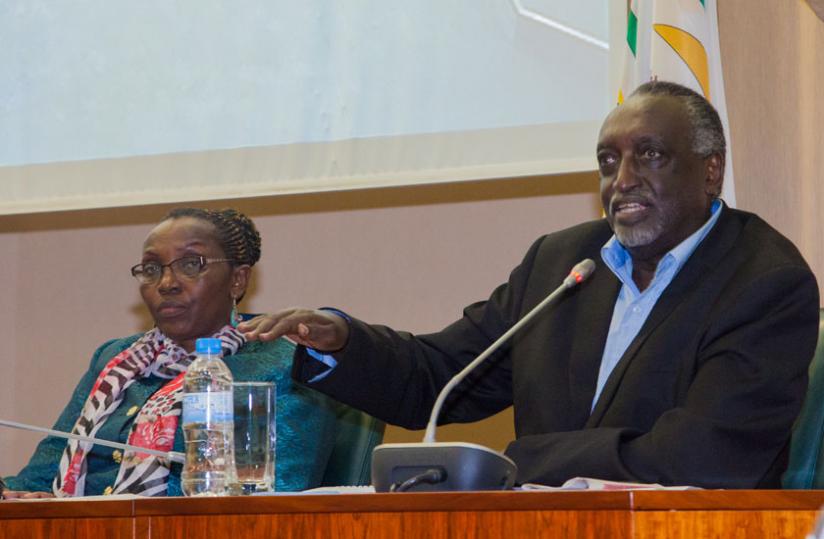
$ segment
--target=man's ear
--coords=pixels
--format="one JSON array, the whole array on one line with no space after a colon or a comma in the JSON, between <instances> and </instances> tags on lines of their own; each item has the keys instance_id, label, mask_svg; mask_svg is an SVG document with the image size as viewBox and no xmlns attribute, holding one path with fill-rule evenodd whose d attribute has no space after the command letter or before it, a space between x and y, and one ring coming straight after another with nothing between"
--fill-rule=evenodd
<instances>
[{"instance_id":1,"label":"man's ear","mask_svg":"<svg viewBox=\"0 0 824 539\"><path fill-rule=\"evenodd\" d=\"M250 280L251 268L248 264L234 266L231 277L231 285L230 285L232 297L236 299L242 298L246 292Z\"/></svg>"},{"instance_id":2,"label":"man's ear","mask_svg":"<svg viewBox=\"0 0 824 539\"><path fill-rule=\"evenodd\" d=\"M722 190L725 165L725 157L719 153L715 153L704 159L706 176L705 181L705 193L713 198L720 197Z\"/></svg>"}]
</instances>

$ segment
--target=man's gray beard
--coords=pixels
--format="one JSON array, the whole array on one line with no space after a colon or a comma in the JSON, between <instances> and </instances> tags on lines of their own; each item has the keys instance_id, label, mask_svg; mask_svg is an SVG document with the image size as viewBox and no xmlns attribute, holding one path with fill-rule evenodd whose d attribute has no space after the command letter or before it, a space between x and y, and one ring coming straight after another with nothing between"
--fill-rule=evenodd
<instances>
[{"instance_id":1,"label":"man's gray beard","mask_svg":"<svg viewBox=\"0 0 824 539\"><path fill-rule=\"evenodd\" d=\"M626 248L631 248L644 246L649 244L659 237L663 228L663 223L656 222L651 224L644 223L629 227L625 227L615 226L615 234L619 242Z\"/></svg>"}]
</instances>

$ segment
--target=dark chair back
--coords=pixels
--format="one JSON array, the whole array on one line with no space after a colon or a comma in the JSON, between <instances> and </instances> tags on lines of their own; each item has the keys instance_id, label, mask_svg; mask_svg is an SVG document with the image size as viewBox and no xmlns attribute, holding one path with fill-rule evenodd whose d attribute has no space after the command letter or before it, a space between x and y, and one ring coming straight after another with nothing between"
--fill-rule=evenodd
<instances>
[{"instance_id":1,"label":"dark chair back","mask_svg":"<svg viewBox=\"0 0 824 539\"><path fill-rule=\"evenodd\" d=\"M820 314L818 344L809 369L809 384L802 410L794 426L791 443L788 469L782 477L782 486L787 489L819 489L824 488L824 421L824 309Z\"/></svg>"},{"instance_id":2,"label":"dark chair back","mask_svg":"<svg viewBox=\"0 0 824 539\"><path fill-rule=\"evenodd\" d=\"M371 461L373 448L382 441L385 425L384 423L365 413L342 404L337 405L337 435L322 479L321 486L358 486L371 484ZM240 313L244 321L259 315L251 313Z\"/></svg>"},{"instance_id":3,"label":"dark chair back","mask_svg":"<svg viewBox=\"0 0 824 539\"><path fill-rule=\"evenodd\" d=\"M373 448L381 442L385 427L384 423L365 413L347 406L340 405L338 413L338 432L328 464L322 480L321 486L371 485L371 461Z\"/></svg>"}]
</instances>

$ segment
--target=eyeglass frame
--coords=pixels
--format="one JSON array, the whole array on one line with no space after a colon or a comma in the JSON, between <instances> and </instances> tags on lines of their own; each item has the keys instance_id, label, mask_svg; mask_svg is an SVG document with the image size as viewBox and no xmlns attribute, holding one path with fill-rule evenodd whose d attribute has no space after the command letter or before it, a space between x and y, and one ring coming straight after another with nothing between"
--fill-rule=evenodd
<instances>
[{"instance_id":1,"label":"eyeglass frame","mask_svg":"<svg viewBox=\"0 0 824 539\"><path fill-rule=\"evenodd\" d=\"M138 263L130 268L132 276L136 278L140 284L154 284L162 280L164 273L164 269L168 267L176 277L181 277L193 280L199 277L204 271L208 265L214 263L227 262L234 263L235 259L225 258L208 258L202 255L188 255L173 260L166 264L162 264L155 262ZM199 259L200 267L198 271L195 275L190 276L183 273L180 274L172 267L182 260ZM142 271L142 267L148 264L153 264L159 266L160 270L156 279L145 281L141 279Z\"/></svg>"}]
</instances>

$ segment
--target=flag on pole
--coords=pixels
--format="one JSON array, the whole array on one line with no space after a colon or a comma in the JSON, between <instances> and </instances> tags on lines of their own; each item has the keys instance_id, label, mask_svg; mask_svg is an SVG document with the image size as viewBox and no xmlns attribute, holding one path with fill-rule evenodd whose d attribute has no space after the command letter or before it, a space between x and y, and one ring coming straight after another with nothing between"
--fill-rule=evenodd
<instances>
[{"instance_id":1,"label":"flag on pole","mask_svg":"<svg viewBox=\"0 0 824 539\"><path fill-rule=\"evenodd\" d=\"M731 146L725 101L718 34L716 0L632 0L628 15L622 79L618 94L618 104L640 84L655 79L677 82L704 95L718 111L723 125L727 142L726 164L722 197L729 206L735 207Z\"/></svg>"}]
</instances>

